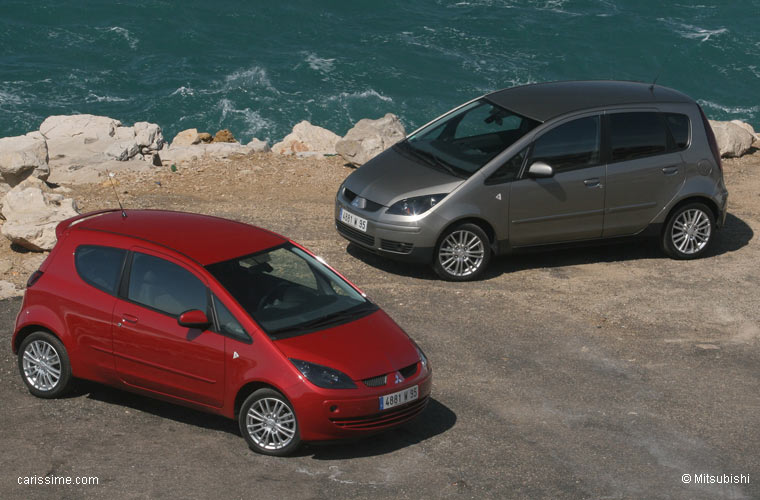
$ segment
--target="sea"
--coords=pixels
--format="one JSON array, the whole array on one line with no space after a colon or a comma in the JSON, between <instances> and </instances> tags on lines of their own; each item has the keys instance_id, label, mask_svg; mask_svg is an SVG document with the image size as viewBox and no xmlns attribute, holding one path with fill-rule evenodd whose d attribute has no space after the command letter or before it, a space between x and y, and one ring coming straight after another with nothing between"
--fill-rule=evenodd
<instances>
[{"instance_id":1,"label":"sea","mask_svg":"<svg viewBox=\"0 0 760 500\"><path fill-rule=\"evenodd\" d=\"M180 1L145 0L0 0L0 138L35 131L48 115L86 113L113 117L128 125L140 120L159 123L168 139L187 127L213 133L226 127L243 143L254 137L276 143L303 119L343 135L360 119L395 113L409 132L466 100L500 88L553 80L608 79L654 82L677 89L697 100L711 119L742 119L760 130L760 0L676 2L645 0L390 0Z\"/></svg>"}]
</instances>

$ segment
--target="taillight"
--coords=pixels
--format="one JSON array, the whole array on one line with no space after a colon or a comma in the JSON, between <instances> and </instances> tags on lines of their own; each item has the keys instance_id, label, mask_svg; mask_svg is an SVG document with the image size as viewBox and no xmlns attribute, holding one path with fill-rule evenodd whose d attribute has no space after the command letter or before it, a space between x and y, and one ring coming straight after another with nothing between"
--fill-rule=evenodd
<instances>
[{"instance_id":1,"label":"taillight","mask_svg":"<svg viewBox=\"0 0 760 500\"><path fill-rule=\"evenodd\" d=\"M720 170L722 171L722 163L719 150L715 136L713 131L709 123L708 119L704 113L701 107L698 106L700 112L710 148L716 162Z\"/></svg>"},{"instance_id":2,"label":"taillight","mask_svg":"<svg viewBox=\"0 0 760 500\"><path fill-rule=\"evenodd\" d=\"M32 274L28 279L26 287L29 288L33 286L39 279L43 274L43 272L38 270L33 273Z\"/></svg>"}]
</instances>

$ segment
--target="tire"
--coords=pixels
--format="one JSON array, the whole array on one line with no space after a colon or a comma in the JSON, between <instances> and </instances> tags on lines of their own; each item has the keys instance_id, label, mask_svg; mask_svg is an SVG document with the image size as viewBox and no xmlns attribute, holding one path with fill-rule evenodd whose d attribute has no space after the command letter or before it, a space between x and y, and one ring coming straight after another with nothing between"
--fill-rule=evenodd
<instances>
[{"instance_id":1,"label":"tire","mask_svg":"<svg viewBox=\"0 0 760 500\"><path fill-rule=\"evenodd\" d=\"M62 396L71 388L72 382L71 367L69 358L65 348L58 338L47 332L39 331L31 334L24 339L19 349L18 356L18 365L21 376L29 391L34 395L41 398L50 399Z\"/></svg>"},{"instance_id":2,"label":"tire","mask_svg":"<svg viewBox=\"0 0 760 500\"><path fill-rule=\"evenodd\" d=\"M661 244L664 252L673 259L684 260L695 259L703 256L714 238L715 230L715 218L711 210L704 203L692 202L679 207L671 213L663 231Z\"/></svg>"},{"instance_id":3,"label":"tire","mask_svg":"<svg viewBox=\"0 0 760 500\"><path fill-rule=\"evenodd\" d=\"M238 418L241 433L251 449L260 454L275 456L286 456L295 451L300 445L300 430L294 409L288 400L280 393L272 389L264 388L254 392L246 398L240 410Z\"/></svg>"},{"instance_id":4,"label":"tire","mask_svg":"<svg viewBox=\"0 0 760 500\"><path fill-rule=\"evenodd\" d=\"M473 223L462 223L448 229L442 234L436 247L433 259L433 268L437 275L446 281L469 281L478 279L487 267L491 258L491 250L489 240L482 228Z\"/></svg>"}]
</instances>

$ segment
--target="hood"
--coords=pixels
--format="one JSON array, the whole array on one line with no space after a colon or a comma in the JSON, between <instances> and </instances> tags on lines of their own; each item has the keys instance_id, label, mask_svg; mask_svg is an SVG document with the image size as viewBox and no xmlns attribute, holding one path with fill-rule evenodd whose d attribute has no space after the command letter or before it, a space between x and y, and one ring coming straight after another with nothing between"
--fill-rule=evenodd
<instances>
[{"instance_id":1,"label":"hood","mask_svg":"<svg viewBox=\"0 0 760 500\"><path fill-rule=\"evenodd\" d=\"M465 180L423 164L411 154L402 153L395 147L391 147L361 166L346 179L344 186L351 191L362 197L387 207L400 199L431 194L444 193L448 194Z\"/></svg>"},{"instance_id":2,"label":"hood","mask_svg":"<svg viewBox=\"0 0 760 500\"><path fill-rule=\"evenodd\" d=\"M380 309L355 321L312 333L274 341L274 343L286 357L293 358L322 365L342 371L354 380L360 380L392 372L415 363L420 359L413 343L406 334L387 314Z\"/></svg>"}]
</instances>

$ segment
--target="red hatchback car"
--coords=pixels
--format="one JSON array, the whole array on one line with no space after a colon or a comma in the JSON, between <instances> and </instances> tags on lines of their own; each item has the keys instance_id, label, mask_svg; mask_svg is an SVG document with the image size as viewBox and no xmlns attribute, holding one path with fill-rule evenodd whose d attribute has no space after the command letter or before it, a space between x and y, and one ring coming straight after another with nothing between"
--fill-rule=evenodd
<instances>
[{"instance_id":1,"label":"red hatchback car","mask_svg":"<svg viewBox=\"0 0 760 500\"><path fill-rule=\"evenodd\" d=\"M356 437L397 426L419 415L427 404L431 389L431 368L421 350L396 323L347 280L301 246L277 234L242 223L204 215L153 210L113 211L86 214L63 221L57 228L58 243L38 271L31 275L11 343L24 381L33 395L49 399L65 393L74 377L96 381L239 420L240 431L254 452L283 456L295 450L301 442Z\"/></svg>"}]
</instances>

